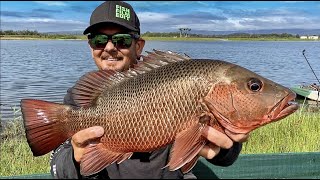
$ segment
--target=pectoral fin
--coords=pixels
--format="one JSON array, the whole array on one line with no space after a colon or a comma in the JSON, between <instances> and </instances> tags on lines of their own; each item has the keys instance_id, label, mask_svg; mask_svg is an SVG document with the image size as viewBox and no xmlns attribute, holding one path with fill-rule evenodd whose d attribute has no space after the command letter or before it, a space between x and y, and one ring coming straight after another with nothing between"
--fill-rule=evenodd
<instances>
[{"instance_id":1,"label":"pectoral fin","mask_svg":"<svg viewBox=\"0 0 320 180\"><path fill-rule=\"evenodd\" d=\"M196 164L199 158L199 157L197 154L191 161L187 163L182 167L181 166L181 171L184 173L186 173L190 171Z\"/></svg>"},{"instance_id":2,"label":"pectoral fin","mask_svg":"<svg viewBox=\"0 0 320 180\"><path fill-rule=\"evenodd\" d=\"M118 164L125 160L130 158L133 153L132 152L126 153L120 153L111 151L106 148L102 143L97 143L99 144L91 144L87 147L80 164L80 173L85 176L88 176L97 173L109 165L113 163L117 162Z\"/></svg>"},{"instance_id":3,"label":"pectoral fin","mask_svg":"<svg viewBox=\"0 0 320 180\"><path fill-rule=\"evenodd\" d=\"M186 165L182 170L186 172L190 170L195 164L197 162L198 156L197 156L201 149L203 148L207 141L201 134L201 130L204 128L204 124L197 123L197 124L188 129L185 130L177 134L176 140L175 141L172 147L170 155L170 159L168 163L164 168L167 167L172 171L176 170Z\"/></svg>"}]
</instances>

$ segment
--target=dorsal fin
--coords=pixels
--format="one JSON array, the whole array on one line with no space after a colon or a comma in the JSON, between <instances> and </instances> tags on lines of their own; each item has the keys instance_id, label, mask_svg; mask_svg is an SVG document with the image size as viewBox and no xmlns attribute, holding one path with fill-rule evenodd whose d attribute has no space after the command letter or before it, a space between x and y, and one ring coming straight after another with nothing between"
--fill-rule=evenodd
<instances>
[{"instance_id":1,"label":"dorsal fin","mask_svg":"<svg viewBox=\"0 0 320 180\"><path fill-rule=\"evenodd\" d=\"M73 98L77 105L84 107L88 107L94 104L97 98L105 89L123 81L124 80L147 72L162 66L179 61L190 60L190 57L186 56L182 56L176 53L169 51L165 52L157 50L154 50L154 52L146 52L149 54L146 56L142 55L143 60L134 65L133 67L128 70L123 72L119 72L111 70L104 71L102 70L98 71L94 71L87 73L80 78L77 82L75 86L72 90L72 94Z\"/></svg>"},{"instance_id":2,"label":"dorsal fin","mask_svg":"<svg viewBox=\"0 0 320 180\"><path fill-rule=\"evenodd\" d=\"M101 71L95 71L89 72L82 76L76 83L76 84L72 90L72 95L75 102L78 106L85 107L91 106L94 101L95 103L95 100L101 93L104 89L105 88L112 85L114 80L111 78L118 72L114 71L105 71L99 70Z\"/></svg>"},{"instance_id":3,"label":"dorsal fin","mask_svg":"<svg viewBox=\"0 0 320 180\"><path fill-rule=\"evenodd\" d=\"M154 52L150 52L146 51L148 54L147 56L143 56L144 61L148 61L155 62L152 60L161 61L167 63L175 62L179 61L190 60L191 58L185 54L184 56L181 55L177 53L170 51L165 52L153 49Z\"/></svg>"}]
</instances>

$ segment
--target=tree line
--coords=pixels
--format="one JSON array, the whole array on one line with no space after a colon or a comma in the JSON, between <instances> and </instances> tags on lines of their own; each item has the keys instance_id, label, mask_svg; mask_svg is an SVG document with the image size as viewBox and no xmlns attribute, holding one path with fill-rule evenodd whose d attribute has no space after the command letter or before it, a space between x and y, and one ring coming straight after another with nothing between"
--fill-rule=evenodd
<instances>
[{"instance_id":1,"label":"tree line","mask_svg":"<svg viewBox=\"0 0 320 180\"><path fill-rule=\"evenodd\" d=\"M0 35L40 35L42 34L37 31L23 30L13 31L15 30L8 30L4 31L0 30Z\"/></svg>"},{"instance_id":2,"label":"tree line","mask_svg":"<svg viewBox=\"0 0 320 180\"><path fill-rule=\"evenodd\" d=\"M259 34L241 33L230 33L232 34L220 35L213 35L195 34L188 34L188 37L205 38L300 38L300 35L298 34L293 35L295 34L284 33L278 34L274 33L268 34ZM155 32L151 32L147 31L146 33L142 34L145 37L180 37L180 33L178 32L160 33Z\"/></svg>"},{"instance_id":3,"label":"tree line","mask_svg":"<svg viewBox=\"0 0 320 180\"><path fill-rule=\"evenodd\" d=\"M278 34L274 33L268 34L260 34L240 33L231 33L233 34L219 35L215 35L195 34L188 34L188 37L201 38L300 38L300 34L295 34L284 33ZM33 36L47 38L66 38L79 39L79 35L55 34L41 33L35 30L34 31L26 30L20 30L16 31L12 30L6 30L4 31L0 30L0 35L5 35L26 36ZM163 32L150 32L148 31L140 35L147 37L180 37L180 33L178 32L167 32L169 33Z\"/></svg>"},{"instance_id":4,"label":"tree line","mask_svg":"<svg viewBox=\"0 0 320 180\"><path fill-rule=\"evenodd\" d=\"M0 30L0 36L5 36L5 35L9 36L13 36L30 37L28 36L34 37L45 38L62 39L80 39L79 36L75 35L59 34L55 34L41 33L35 30L36 31L24 30L20 30L16 31L12 30L6 30L4 31Z\"/></svg>"}]
</instances>

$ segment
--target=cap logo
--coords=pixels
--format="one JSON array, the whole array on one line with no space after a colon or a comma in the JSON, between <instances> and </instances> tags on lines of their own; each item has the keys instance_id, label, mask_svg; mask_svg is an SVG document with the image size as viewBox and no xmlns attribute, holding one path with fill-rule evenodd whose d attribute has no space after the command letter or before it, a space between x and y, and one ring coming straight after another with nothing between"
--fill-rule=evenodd
<instances>
[{"instance_id":1,"label":"cap logo","mask_svg":"<svg viewBox=\"0 0 320 180\"><path fill-rule=\"evenodd\" d=\"M130 20L130 9L119 5L116 5L116 17L124 19L128 21Z\"/></svg>"}]
</instances>

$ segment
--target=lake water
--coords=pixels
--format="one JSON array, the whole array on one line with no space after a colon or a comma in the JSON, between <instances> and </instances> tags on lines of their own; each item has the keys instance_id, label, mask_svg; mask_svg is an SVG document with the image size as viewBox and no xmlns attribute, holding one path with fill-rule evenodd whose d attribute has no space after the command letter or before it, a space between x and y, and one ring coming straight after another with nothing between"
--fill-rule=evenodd
<instances>
[{"instance_id":1,"label":"lake water","mask_svg":"<svg viewBox=\"0 0 320 180\"><path fill-rule=\"evenodd\" d=\"M12 119L14 107L19 107L21 98L32 98L61 103L63 98L68 88L74 85L78 78L87 72L93 70L97 69L92 59L88 45L86 41L54 40L1 40L1 88L0 86L1 120ZM219 59L235 63L251 70L276 82L289 87L294 85L316 83L317 81L302 53L305 48L305 54L317 76L320 78L320 41L304 42L279 42L275 41L271 42L253 42L249 41L243 42L224 41L212 42L187 42L175 41L171 42L161 41L147 41L144 50L149 52L153 49L168 50L186 54L193 58L202 58Z\"/></svg>"}]
</instances>

